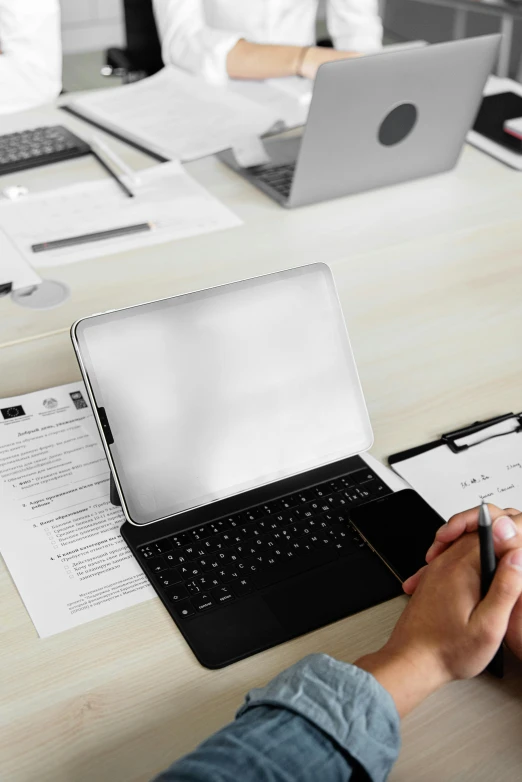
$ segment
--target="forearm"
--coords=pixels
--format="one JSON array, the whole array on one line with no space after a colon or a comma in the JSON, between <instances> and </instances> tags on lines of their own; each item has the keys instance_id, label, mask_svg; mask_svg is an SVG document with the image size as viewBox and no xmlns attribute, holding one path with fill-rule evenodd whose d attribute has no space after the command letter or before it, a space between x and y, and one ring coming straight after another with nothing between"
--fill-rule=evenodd
<instances>
[{"instance_id":1,"label":"forearm","mask_svg":"<svg viewBox=\"0 0 522 782\"><path fill-rule=\"evenodd\" d=\"M376 680L365 671L323 655L312 655L283 672L265 687L250 691L235 721L213 736L192 753L179 761L158 778L157 782L234 782L240 779L250 782L284 782L290 778L305 782L346 782L352 778L352 772L363 767L370 782L384 782L399 751L399 719L392 699Z\"/></svg>"},{"instance_id":2,"label":"forearm","mask_svg":"<svg viewBox=\"0 0 522 782\"><path fill-rule=\"evenodd\" d=\"M228 54L226 64L228 76L233 79L263 79L293 76L301 76L311 79L315 78L316 73L321 64L334 60L345 59L357 56L357 52L338 51L328 48L311 46L307 47L284 45L267 45L254 43L241 39L235 45Z\"/></svg>"},{"instance_id":3,"label":"forearm","mask_svg":"<svg viewBox=\"0 0 522 782\"><path fill-rule=\"evenodd\" d=\"M267 45L254 43L241 39L235 45L229 53L227 59L227 71L230 78L237 79L266 79L298 75L300 65L306 52L306 48L287 45Z\"/></svg>"}]
</instances>

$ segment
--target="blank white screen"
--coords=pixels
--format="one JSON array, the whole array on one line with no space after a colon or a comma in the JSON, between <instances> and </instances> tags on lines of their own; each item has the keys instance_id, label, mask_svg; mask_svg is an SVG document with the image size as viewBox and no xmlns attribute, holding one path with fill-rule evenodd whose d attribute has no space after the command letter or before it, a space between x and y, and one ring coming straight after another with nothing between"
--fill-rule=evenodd
<instances>
[{"instance_id":1,"label":"blank white screen","mask_svg":"<svg viewBox=\"0 0 522 782\"><path fill-rule=\"evenodd\" d=\"M110 448L130 519L140 525L313 468L364 450L371 445L371 430L337 295L329 269L320 263L314 265L87 319L77 324L76 335L97 405L105 408L115 442Z\"/></svg>"}]
</instances>

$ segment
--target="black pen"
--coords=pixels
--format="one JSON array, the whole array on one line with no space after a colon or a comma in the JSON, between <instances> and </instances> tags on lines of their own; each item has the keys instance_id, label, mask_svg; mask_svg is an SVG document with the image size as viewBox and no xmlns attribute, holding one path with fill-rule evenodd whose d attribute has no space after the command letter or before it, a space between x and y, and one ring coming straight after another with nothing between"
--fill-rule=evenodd
<instances>
[{"instance_id":1,"label":"black pen","mask_svg":"<svg viewBox=\"0 0 522 782\"><path fill-rule=\"evenodd\" d=\"M133 225L96 232L35 244L31 246L32 252L36 253L55 250L62 248L115 238L141 232L153 230L154 226L151 222Z\"/></svg>"},{"instance_id":2,"label":"black pen","mask_svg":"<svg viewBox=\"0 0 522 782\"><path fill-rule=\"evenodd\" d=\"M492 530L492 524L489 509L483 499L479 511L479 517L478 526L480 549L481 579L481 596L484 598L490 587L496 571L496 561ZM487 670L496 677L502 678L504 670L503 657L503 650L501 646L487 667Z\"/></svg>"},{"instance_id":3,"label":"black pen","mask_svg":"<svg viewBox=\"0 0 522 782\"><path fill-rule=\"evenodd\" d=\"M129 197L134 197L135 195L133 191L129 188L110 166L92 146L91 151L93 155L99 163L110 175L115 181L123 192Z\"/></svg>"}]
</instances>

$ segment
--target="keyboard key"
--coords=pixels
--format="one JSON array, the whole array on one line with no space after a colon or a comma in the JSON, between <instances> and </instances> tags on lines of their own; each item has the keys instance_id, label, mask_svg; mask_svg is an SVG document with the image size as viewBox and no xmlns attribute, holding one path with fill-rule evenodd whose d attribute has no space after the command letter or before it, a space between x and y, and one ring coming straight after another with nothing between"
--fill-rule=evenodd
<instances>
[{"instance_id":1,"label":"keyboard key","mask_svg":"<svg viewBox=\"0 0 522 782\"><path fill-rule=\"evenodd\" d=\"M192 598L191 601L196 610L201 612L210 608L214 605L214 601L210 595L206 593L204 593Z\"/></svg>"},{"instance_id":2,"label":"keyboard key","mask_svg":"<svg viewBox=\"0 0 522 782\"><path fill-rule=\"evenodd\" d=\"M314 487L312 490L316 497L320 499L327 496L327 495L331 493L331 491L329 488L328 484L322 484L322 485Z\"/></svg>"},{"instance_id":3,"label":"keyboard key","mask_svg":"<svg viewBox=\"0 0 522 782\"><path fill-rule=\"evenodd\" d=\"M198 564L203 572L207 572L215 569L219 567L220 563L217 558L211 557L205 557L199 560L198 559Z\"/></svg>"},{"instance_id":4,"label":"keyboard key","mask_svg":"<svg viewBox=\"0 0 522 782\"><path fill-rule=\"evenodd\" d=\"M198 542L203 540L207 538L212 535L212 532L206 525L201 527L191 530L189 534L194 542Z\"/></svg>"},{"instance_id":5,"label":"keyboard key","mask_svg":"<svg viewBox=\"0 0 522 782\"><path fill-rule=\"evenodd\" d=\"M217 589L213 590L211 594L216 603L221 604L232 601L235 598L230 588L222 586Z\"/></svg>"},{"instance_id":6,"label":"keyboard key","mask_svg":"<svg viewBox=\"0 0 522 782\"><path fill-rule=\"evenodd\" d=\"M223 547L215 536L211 538L203 541L202 546L205 550L205 553L208 554L215 552L218 548Z\"/></svg>"},{"instance_id":7,"label":"keyboard key","mask_svg":"<svg viewBox=\"0 0 522 782\"><path fill-rule=\"evenodd\" d=\"M148 568L154 573L159 573L169 568L169 565L165 561L163 557L159 556L148 560L147 563Z\"/></svg>"},{"instance_id":8,"label":"keyboard key","mask_svg":"<svg viewBox=\"0 0 522 782\"><path fill-rule=\"evenodd\" d=\"M230 528L229 523L227 519L222 519L211 523L207 525L210 529L213 534L218 534Z\"/></svg>"},{"instance_id":9,"label":"keyboard key","mask_svg":"<svg viewBox=\"0 0 522 782\"><path fill-rule=\"evenodd\" d=\"M354 485L354 481L353 481L351 476L343 476L337 480L345 487L350 487Z\"/></svg>"},{"instance_id":10,"label":"keyboard key","mask_svg":"<svg viewBox=\"0 0 522 782\"><path fill-rule=\"evenodd\" d=\"M183 551L187 559L190 560L196 559L198 556L197 552L196 548L200 548L193 545L189 545L191 546L186 546ZM202 556L205 552L203 549L203 554L199 555L200 556Z\"/></svg>"},{"instance_id":11,"label":"keyboard key","mask_svg":"<svg viewBox=\"0 0 522 782\"><path fill-rule=\"evenodd\" d=\"M361 501L368 501L373 498L372 497L370 493L366 488L366 484L364 484L361 486L356 487L354 491L357 494Z\"/></svg>"},{"instance_id":12,"label":"keyboard key","mask_svg":"<svg viewBox=\"0 0 522 782\"><path fill-rule=\"evenodd\" d=\"M220 579L223 583L227 583L241 576L241 571L234 565L227 565L217 571Z\"/></svg>"},{"instance_id":13,"label":"keyboard key","mask_svg":"<svg viewBox=\"0 0 522 782\"><path fill-rule=\"evenodd\" d=\"M175 613L181 618L187 618L195 614L195 610L190 601L191 600L184 600L176 604Z\"/></svg>"},{"instance_id":14,"label":"keyboard key","mask_svg":"<svg viewBox=\"0 0 522 782\"><path fill-rule=\"evenodd\" d=\"M240 597L250 593L254 590L250 582L247 578L241 578L231 582L229 586L237 597Z\"/></svg>"},{"instance_id":15,"label":"keyboard key","mask_svg":"<svg viewBox=\"0 0 522 782\"><path fill-rule=\"evenodd\" d=\"M141 558L144 559L150 559L156 557L157 555L156 551L153 550L152 546L146 546L139 549L138 548L138 553Z\"/></svg>"},{"instance_id":16,"label":"keyboard key","mask_svg":"<svg viewBox=\"0 0 522 782\"><path fill-rule=\"evenodd\" d=\"M173 585L182 581L181 575L175 570L169 570L161 573L157 575L157 579L160 584L165 588L173 586Z\"/></svg>"},{"instance_id":17,"label":"keyboard key","mask_svg":"<svg viewBox=\"0 0 522 782\"><path fill-rule=\"evenodd\" d=\"M363 469L350 474L350 478L357 484L365 483L374 479L375 475L371 471L367 469Z\"/></svg>"},{"instance_id":18,"label":"keyboard key","mask_svg":"<svg viewBox=\"0 0 522 782\"><path fill-rule=\"evenodd\" d=\"M183 550L178 550L165 554L163 558L169 565L169 567L174 567L185 564L188 562L187 558Z\"/></svg>"},{"instance_id":19,"label":"keyboard key","mask_svg":"<svg viewBox=\"0 0 522 782\"><path fill-rule=\"evenodd\" d=\"M216 587L220 585L220 581L216 574L210 574L199 578L195 580L196 585L198 586L200 591L207 592Z\"/></svg>"},{"instance_id":20,"label":"keyboard key","mask_svg":"<svg viewBox=\"0 0 522 782\"><path fill-rule=\"evenodd\" d=\"M184 585L176 585L167 593L169 598L173 602L178 602L187 597L188 597L188 592Z\"/></svg>"},{"instance_id":21,"label":"keyboard key","mask_svg":"<svg viewBox=\"0 0 522 782\"><path fill-rule=\"evenodd\" d=\"M163 539L165 540L158 541L153 544L153 547L156 549L157 553L162 554L172 550L172 545L170 539Z\"/></svg>"},{"instance_id":22,"label":"keyboard key","mask_svg":"<svg viewBox=\"0 0 522 782\"><path fill-rule=\"evenodd\" d=\"M190 537L188 533L180 533L170 538L172 546L174 549L183 547L190 543Z\"/></svg>"},{"instance_id":23,"label":"keyboard key","mask_svg":"<svg viewBox=\"0 0 522 782\"><path fill-rule=\"evenodd\" d=\"M245 517L247 521L255 521L261 518L265 515L262 509L258 507L256 508L250 509L245 512Z\"/></svg>"},{"instance_id":24,"label":"keyboard key","mask_svg":"<svg viewBox=\"0 0 522 782\"><path fill-rule=\"evenodd\" d=\"M372 498L383 495L388 494L390 490L383 484L380 481L376 480L375 481L369 482L364 485L364 489L369 492Z\"/></svg>"},{"instance_id":25,"label":"keyboard key","mask_svg":"<svg viewBox=\"0 0 522 782\"><path fill-rule=\"evenodd\" d=\"M283 508L283 504L281 500L277 500L261 506L264 516L268 516L279 513Z\"/></svg>"},{"instance_id":26,"label":"keyboard key","mask_svg":"<svg viewBox=\"0 0 522 782\"><path fill-rule=\"evenodd\" d=\"M194 595L199 593L201 591L198 584L197 584L195 580L190 580L192 581L186 581L184 585L185 587L188 591L190 595Z\"/></svg>"}]
</instances>

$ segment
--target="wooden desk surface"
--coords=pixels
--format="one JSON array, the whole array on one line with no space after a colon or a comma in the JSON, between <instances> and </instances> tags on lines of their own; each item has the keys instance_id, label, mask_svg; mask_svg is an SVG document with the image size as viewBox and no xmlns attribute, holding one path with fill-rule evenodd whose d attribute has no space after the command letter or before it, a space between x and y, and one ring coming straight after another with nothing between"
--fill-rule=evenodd
<instances>
[{"instance_id":1,"label":"wooden desk surface","mask_svg":"<svg viewBox=\"0 0 522 782\"><path fill-rule=\"evenodd\" d=\"M374 455L380 457L476 419L521 408L522 308L522 177L468 147L457 169L451 174L292 212L279 208L211 159L191 164L188 170L246 221L241 228L140 251L52 269L47 276L65 281L72 288L72 299L59 309L35 314L17 307L8 299L0 300L0 397L72 381L79 377L67 331L73 319L88 313L317 260L328 260L336 279L375 433ZM399 598L217 672L200 668L157 599L47 639L39 640L3 563L0 568L2 666L0 673L0 764L2 778L14 782L144 782L231 718L247 690L262 683L307 653L321 651L349 661L383 644L407 599ZM470 682L454 683L427 701L404 722L402 754L389 779L399 782L510 782L519 778L522 765L522 667L512 663L502 683L485 676ZM36 171L30 178L34 188L47 181ZM135 151L127 152L136 165L144 164ZM91 177L90 161L78 162ZM61 167L52 183L69 174Z\"/></svg>"}]
</instances>

